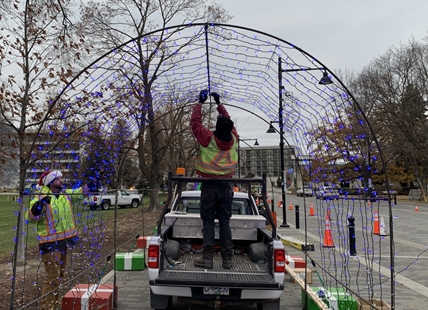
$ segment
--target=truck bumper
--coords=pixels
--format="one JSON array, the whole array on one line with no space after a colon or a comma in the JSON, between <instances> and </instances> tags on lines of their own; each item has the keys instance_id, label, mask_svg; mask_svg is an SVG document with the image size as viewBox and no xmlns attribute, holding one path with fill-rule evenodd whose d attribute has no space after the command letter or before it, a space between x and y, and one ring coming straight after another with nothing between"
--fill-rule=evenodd
<instances>
[{"instance_id":1,"label":"truck bumper","mask_svg":"<svg viewBox=\"0 0 428 310\"><path fill-rule=\"evenodd\" d=\"M282 284L276 288L250 288L229 287L230 294L228 295L220 296L220 299L229 300L248 300L253 302L257 302L257 300L275 299L279 299L284 290L284 286ZM150 287L153 293L159 295L172 296L185 297L197 299L204 299L208 300L213 298L217 298L219 296L209 295L205 295L203 292L203 287L176 286L158 285L153 284L150 280Z\"/></svg>"},{"instance_id":2,"label":"truck bumper","mask_svg":"<svg viewBox=\"0 0 428 310\"><path fill-rule=\"evenodd\" d=\"M190 287L186 287L168 286L162 286L150 285L150 287L153 293L159 295L171 296L192 297L192 291Z\"/></svg>"}]
</instances>

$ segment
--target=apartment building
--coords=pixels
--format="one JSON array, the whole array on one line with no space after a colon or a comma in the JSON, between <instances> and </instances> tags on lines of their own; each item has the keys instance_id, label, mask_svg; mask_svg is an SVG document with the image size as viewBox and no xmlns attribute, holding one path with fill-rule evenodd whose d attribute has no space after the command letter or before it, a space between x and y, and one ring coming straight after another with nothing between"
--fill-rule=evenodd
<instances>
[{"instance_id":1,"label":"apartment building","mask_svg":"<svg viewBox=\"0 0 428 310\"><path fill-rule=\"evenodd\" d=\"M252 175L256 177L261 177L265 173L267 176L267 180L276 183L277 179L280 178L282 173L281 168L281 161L280 146L254 146L252 147L239 147L239 152L240 158L238 168L235 174L235 177L244 177ZM295 187L301 186L301 177L296 168L298 164L296 161L295 152L295 147L286 145L284 147L284 165L287 183L287 187Z\"/></svg>"}]
</instances>

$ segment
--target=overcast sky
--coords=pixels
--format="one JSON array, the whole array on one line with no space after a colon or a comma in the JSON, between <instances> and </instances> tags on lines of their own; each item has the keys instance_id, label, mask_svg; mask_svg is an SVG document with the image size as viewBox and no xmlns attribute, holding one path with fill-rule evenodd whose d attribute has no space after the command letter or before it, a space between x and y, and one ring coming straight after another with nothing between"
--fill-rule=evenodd
<instances>
[{"instance_id":1,"label":"overcast sky","mask_svg":"<svg viewBox=\"0 0 428 310\"><path fill-rule=\"evenodd\" d=\"M335 72L339 69L347 69L358 72L371 61L386 52L388 48L406 43L413 37L419 41L428 35L428 0L274 0L217 0L234 18L228 23L255 29L276 36L301 48L316 58L330 69ZM242 138L257 138L261 146L279 145L279 136L275 134L266 134L267 126L256 117L246 114L242 117L240 112L231 110L232 118L238 117L238 132ZM241 143L241 147L246 146Z\"/></svg>"}]
</instances>

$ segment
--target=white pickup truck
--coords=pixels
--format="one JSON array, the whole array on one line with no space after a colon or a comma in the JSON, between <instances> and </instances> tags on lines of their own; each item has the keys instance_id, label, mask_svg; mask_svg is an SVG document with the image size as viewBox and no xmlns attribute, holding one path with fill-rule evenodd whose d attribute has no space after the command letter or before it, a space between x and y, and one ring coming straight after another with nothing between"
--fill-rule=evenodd
<instances>
[{"instance_id":1,"label":"white pickup truck","mask_svg":"<svg viewBox=\"0 0 428 310\"><path fill-rule=\"evenodd\" d=\"M267 219L260 214L253 198L250 193L235 192L233 197L232 212L230 223L234 248L234 252L231 269L223 269L222 264L221 253L215 252L213 269L206 269L194 266L194 258L202 254L202 221L199 214L200 198L201 191L181 191L181 184L187 182L200 182L201 178L175 177L169 176L168 198L161 216L158 222L157 234L150 239L147 261L151 292L151 309L170 309L174 296L181 302L187 302L192 305L203 304L213 308L219 308L229 305L257 305L259 309L280 310L280 297L284 289L285 252L283 244L277 236L271 213L267 212ZM239 183L265 182L265 179L221 179ZM172 183L176 183L175 198L172 197ZM219 228L216 220L216 241L219 241ZM272 224L271 232L266 227L267 222ZM267 200L263 198L268 211ZM168 213L168 206L172 207Z\"/></svg>"},{"instance_id":2,"label":"white pickup truck","mask_svg":"<svg viewBox=\"0 0 428 310\"><path fill-rule=\"evenodd\" d=\"M141 203L142 199L142 194L136 194L130 193L125 190L116 190L112 192L102 193L98 195L93 195L89 197L89 204L92 206L96 206L96 208L100 208L104 210L108 210L112 206L116 206L116 196L118 201L118 206L122 208L128 206L130 206L134 208L138 207Z\"/></svg>"}]
</instances>

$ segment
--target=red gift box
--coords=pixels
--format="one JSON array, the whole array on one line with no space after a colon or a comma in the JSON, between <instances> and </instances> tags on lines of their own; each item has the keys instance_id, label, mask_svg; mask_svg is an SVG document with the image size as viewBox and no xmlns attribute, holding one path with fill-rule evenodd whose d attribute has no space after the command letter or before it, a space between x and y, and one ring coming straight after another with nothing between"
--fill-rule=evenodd
<instances>
[{"instance_id":1,"label":"red gift box","mask_svg":"<svg viewBox=\"0 0 428 310\"><path fill-rule=\"evenodd\" d=\"M113 285L105 284L78 284L63 296L62 301L62 310L90 310L94 309L101 310L112 310L113 306ZM116 294L116 302L117 300L117 292Z\"/></svg>"},{"instance_id":2,"label":"red gift box","mask_svg":"<svg viewBox=\"0 0 428 310\"><path fill-rule=\"evenodd\" d=\"M285 260L286 264L290 266L288 267L295 268L305 268L306 266L305 260L299 256L295 255L286 255Z\"/></svg>"},{"instance_id":3,"label":"red gift box","mask_svg":"<svg viewBox=\"0 0 428 310\"><path fill-rule=\"evenodd\" d=\"M142 249L148 248L150 240L151 240L151 236L142 236L144 237L139 237L137 240L137 248Z\"/></svg>"}]
</instances>

